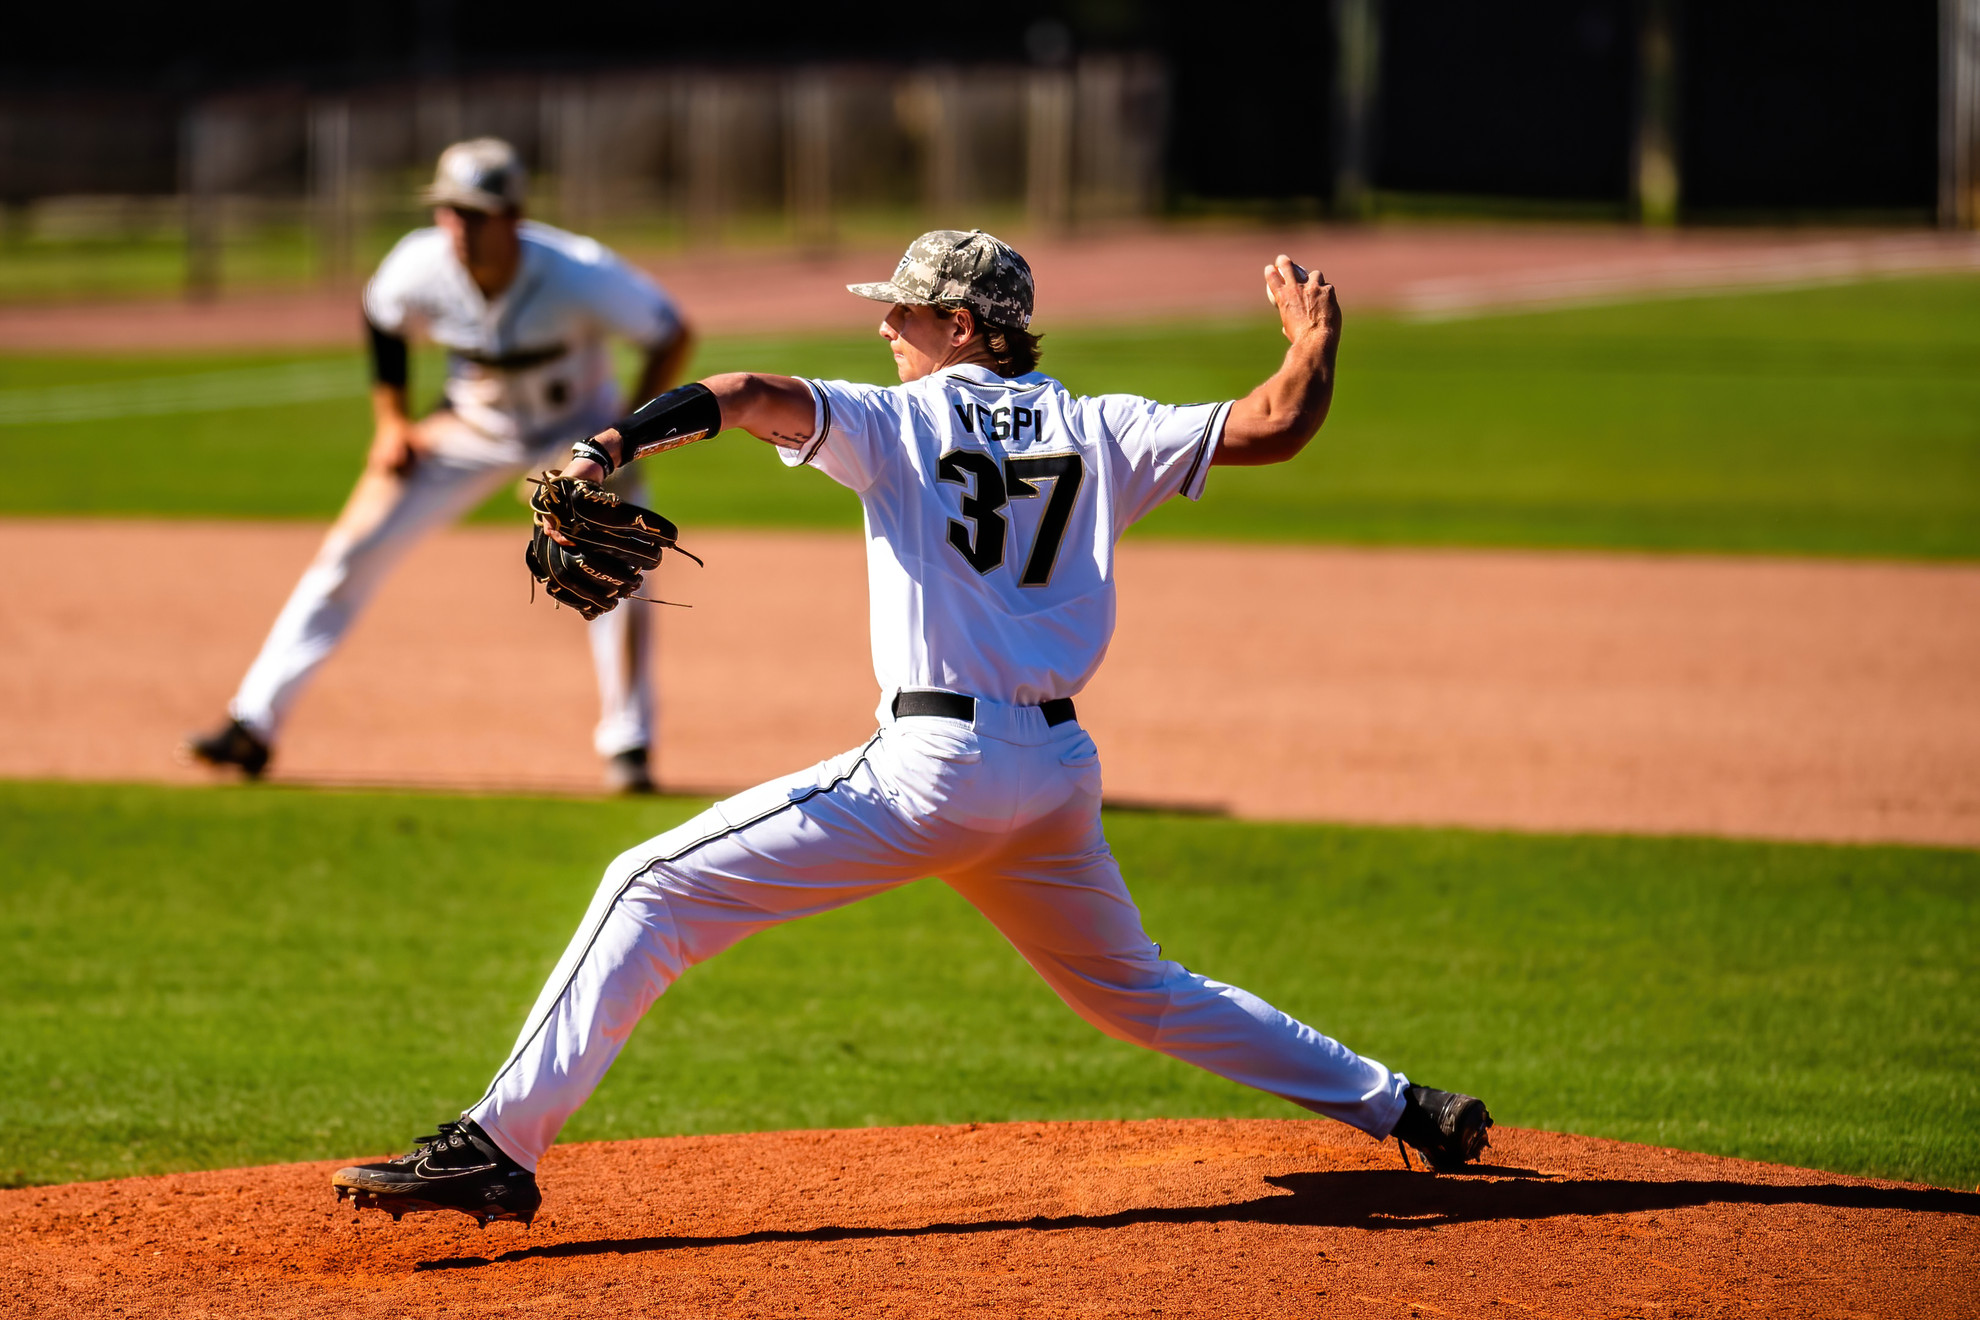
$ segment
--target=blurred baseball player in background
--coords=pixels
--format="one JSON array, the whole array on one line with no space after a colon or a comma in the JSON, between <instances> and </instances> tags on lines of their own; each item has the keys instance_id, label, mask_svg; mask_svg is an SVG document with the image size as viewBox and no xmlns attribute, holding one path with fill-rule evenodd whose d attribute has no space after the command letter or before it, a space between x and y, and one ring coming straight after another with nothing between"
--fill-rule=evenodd
<instances>
[{"instance_id":1,"label":"blurred baseball player in background","mask_svg":"<svg viewBox=\"0 0 1980 1320\"><path fill-rule=\"evenodd\" d=\"M622 409L606 339L620 334L645 353L633 397L649 398L677 380L692 345L690 331L670 298L653 280L595 241L521 218L527 179L520 157L507 142L485 137L447 147L423 199L434 205L435 225L404 236L382 263L363 296L373 361L375 434L364 470L318 553L295 587L229 705L227 722L181 746L189 760L261 775L294 702L388 573L421 536L465 514L495 492L610 424ZM650 606L634 599L588 625L602 709L594 740L611 786L626 792L651 791L650 759L655 733ZM416 421L409 410L409 336L421 334L449 351L443 403ZM614 490L637 493L624 475ZM416 678L422 661L408 664L408 682Z\"/></svg>"},{"instance_id":2,"label":"blurred baseball player in background","mask_svg":"<svg viewBox=\"0 0 1980 1320\"><path fill-rule=\"evenodd\" d=\"M650 1006L687 969L756 932L936 874L987 917L1073 1010L1098 1029L1420 1150L1437 1167L1458 1168L1483 1152L1492 1118L1478 1098L1422 1087L1247 993L1168 960L1148 935L1102 831L1100 758L1072 703L1100 664L1115 626L1114 545L1128 526L1170 498L1200 499L1212 468L1291 460L1320 427L1330 407L1341 318L1333 288L1281 255L1264 276L1290 347L1278 372L1236 402L1172 406L1133 396L1077 397L1036 369L1032 272L1016 251L983 232L935 231L916 239L891 279L851 291L891 305L880 328L902 383L891 387L736 373L675 389L577 447L560 477L597 482L633 460L736 426L779 447L788 465L811 465L858 494L864 507L880 729L862 748L736 796L617 858L484 1097L404 1157L338 1171L337 1194L392 1213L456 1208L481 1218L531 1219L541 1204L534 1171L570 1115L587 1099ZM583 548L583 530L539 521L540 535Z\"/></svg>"}]
</instances>

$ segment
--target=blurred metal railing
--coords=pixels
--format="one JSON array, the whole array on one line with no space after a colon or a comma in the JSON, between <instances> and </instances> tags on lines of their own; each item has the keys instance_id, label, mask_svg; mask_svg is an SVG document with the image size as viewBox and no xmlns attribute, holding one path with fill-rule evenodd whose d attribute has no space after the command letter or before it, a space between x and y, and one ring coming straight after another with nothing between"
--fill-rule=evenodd
<instances>
[{"instance_id":1,"label":"blurred metal railing","mask_svg":"<svg viewBox=\"0 0 1980 1320\"><path fill-rule=\"evenodd\" d=\"M199 295L277 267L295 277L348 282L422 213L415 196L442 147L465 136L496 135L513 141L533 170L532 214L636 248L737 240L791 242L813 251L868 234L894 242L905 224L1000 224L1045 231L1149 213L1159 206L1168 96L1165 67L1152 56L1106 54L1055 67L830 65L783 68L672 67L582 75L501 76L368 86L325 97L290 88L202 100L180 115L176 133L156 131L156 108L134 107L130 118L152 124L143 160L76 168L76 155L131 139L113 124L64 120L43 110L33 127L0 103L0 199L8 201L9 233L95 215L99 234L121 216L138 216L149 234L176 221L184 240L186 288ZM70 146L43 144L38 157L8 146L33 128ZM125 192L152 195L144 205L110 200Z\"/></svg>"},{"instance_id":2,"label":"blurred metal railing","mask_svg":"<svg viewBox=\"0 0 1980 1320\"><path fill-rule=\"evenodd\" d=\"M1941 226L1952 228L1980 228L1980 0L1940 0L1941 36L1940 48L1939 213Z\"/></svg>"}]
</instances>

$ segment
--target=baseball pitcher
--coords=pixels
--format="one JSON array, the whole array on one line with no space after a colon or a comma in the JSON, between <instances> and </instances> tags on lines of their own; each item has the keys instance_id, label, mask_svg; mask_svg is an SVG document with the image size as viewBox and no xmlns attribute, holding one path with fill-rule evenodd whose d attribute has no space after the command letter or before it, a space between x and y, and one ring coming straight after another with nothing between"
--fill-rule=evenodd
<instances>
[{"instance_id":1,"label":"baseball pitcher","mask_svg":"<svg viewBox=\"0 0 1980 1320\"><path fill-rule=\"evenodd\" d=\"M407 234L386 257L364 294L374 376L375 436L364 471L314 560L296 585L229 705L224 725L181 746L187 759L261 775L293 704L395 563L426 533L446 524L608 424L622 409L606 341L621 335L645 352L635 397L649 397L676 380L692 343L688 328L665 291L596 241L522 219L526 171L508 143L486 138L454 144L443 153L425 200L434 205L435 226ZM650 606L630 601L589 624L602 713L593 738L611 786L630 792L652 791L649 762L654 733ZM408 409L408 336L417 332L449 351L443 403L416 421ZM614 488L634 494L628 476Z\"/></svg>"},{"instance_id":2,"label":"baseball pitcher","mask_svg":"<svg viewBox=\"0 0 1980 1320\"><path fill-rule=\"evenodd\" d=\"M860 495L866 521L879 729L861 748L734 797L619 857L482 1098L403 1158L338 1171L337 1194L392 1213L443 1208L527 1221L541 1204L533 1170L568 1118L594 1090L641 1017L684 970L756 932L936 874L991 920L1070 1008L1098 1029L1421 1151L1434 1166L1456 1167L1481 1155L1492 1119L1477 1098L1417 1085L1243 991L1167 960L1147 933L1102 831L1100 756L1073 703L1100 663L1115 625L1114 547L1125 528L1168 499L1201 499L1214 467L1291 460L1322 425L1332 397L1340 319L1334 288L1280 256L1264 276L1291 346L1279 371L1241 400L1176 407L1133 396L1078 397L1036 369L1032 272L1017 252L984 232L935 231L916 239L890 280L849 288L890 306L880 327L902 384L884 387L753 374L725 374L672 391L583 443L560 475L576 498L623 464L730 426L778 445L787 465L813 467ZM595 537L578 503L539 526L534 558L554 578L542 541L578 558L609 548L628 514L610 505Z\"/></svg>"}]
</instances>

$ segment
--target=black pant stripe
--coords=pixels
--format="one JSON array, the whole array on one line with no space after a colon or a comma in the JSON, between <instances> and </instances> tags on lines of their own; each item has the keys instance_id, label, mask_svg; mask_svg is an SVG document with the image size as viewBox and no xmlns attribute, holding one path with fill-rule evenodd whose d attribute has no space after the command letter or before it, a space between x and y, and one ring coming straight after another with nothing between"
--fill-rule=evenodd
<instances>
[{"instance_id":1,"label":"black pant stripe","mask_svg":"<svg viewBox=\"0 0 1980 1320\"><path fill-rule=\"evenodd\" d=\"M518 1045L473 1108L485 1103L522 1054L534 1043L571 987L610 915L633 885L655 865L676 861L700 848L760 823L792 807L800 805L840 787L865 763L872 748L882 735L877 731L847 770L827 784L814 787L798 796L773 806L742 822L710 833L669 854L655 858L631 872L610 903L603 908L585 944L585 951L574 963L556 999L552 1000L542 1017Z\"/></svg>"}]
</instances>

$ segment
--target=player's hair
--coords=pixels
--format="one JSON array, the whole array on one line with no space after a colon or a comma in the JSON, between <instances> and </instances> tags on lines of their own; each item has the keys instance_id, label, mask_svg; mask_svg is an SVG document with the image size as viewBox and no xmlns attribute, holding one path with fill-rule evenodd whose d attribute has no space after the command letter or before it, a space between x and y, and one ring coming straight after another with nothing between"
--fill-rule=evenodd
<instances>
[{"instance_id":1,"label":"player's hair","mask_svg":"<svg viewBox=\"0 0 1980 1320\"><path fill-rule=\"evenodd\" d=\"M992 360L992 368L1000 376L1010 378L1036 370L1042 353L1042 335L1033 335L1022 329L990 322L977 317L972 310L972 318ZM953 317L958 308L943 307L938 304L935 309L945 320Z\"/></svg>"},{"instance_id":2,"label":"player's hair","mask_svg":"<svg viewBox=\"0 0 1980 1320\"><path fill-rule=\"evenodd\" d=\"M1014 377L1036 370L1042 353L1041 336L1033 335L1022 329L986 322L981 329L986 346L992 357L994 370L1002 377Z\"/></svg>"}]
</instances>

